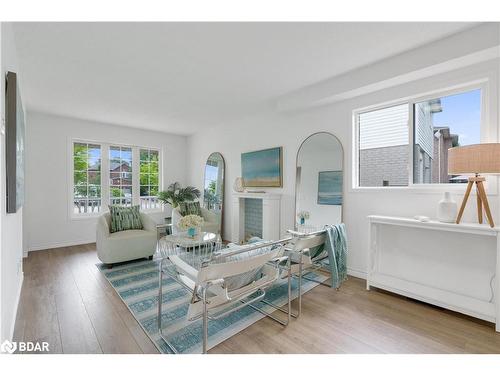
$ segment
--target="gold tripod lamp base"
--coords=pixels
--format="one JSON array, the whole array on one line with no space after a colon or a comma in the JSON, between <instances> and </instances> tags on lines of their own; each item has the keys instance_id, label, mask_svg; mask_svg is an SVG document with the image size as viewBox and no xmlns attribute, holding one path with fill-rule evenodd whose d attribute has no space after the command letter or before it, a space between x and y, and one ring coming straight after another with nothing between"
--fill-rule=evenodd
<instances>
[{"instance_id":1,"label":"gold tripod lamp base","mask_svg":"<svg viewBox=\"0 0 500 375\"><path fill-rule=\"evenodd\" d=\"M477 176L468 178L468 183L464 197L456 220L456 224L459 224L461 220L467 201L474 184L476 184L477 200L477 207L478 221L481 225L483 222L483 206L489 224L492 228L495 226L494 223L485 191L483 183L485 181L485 177Z\"/></svg>"}]
</instances>

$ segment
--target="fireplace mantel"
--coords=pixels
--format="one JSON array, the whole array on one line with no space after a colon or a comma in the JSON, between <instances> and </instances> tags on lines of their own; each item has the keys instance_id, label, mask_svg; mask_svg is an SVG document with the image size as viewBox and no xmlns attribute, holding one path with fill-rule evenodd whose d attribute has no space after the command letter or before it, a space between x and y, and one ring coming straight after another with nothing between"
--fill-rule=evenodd
<instances>
[{"instance_id":1,"label":"fireplace mantel","mask_svg":"<svg viewBox=\"0 0 500 375\"><path fill-rule=\"evenodd\" d=\"M241 243L245 238L245 200L246 198L262 200L262 236L264 240L278 240L280 236L281 194L271 193L257 193L245 192L241 193L233 192L232 195L233 215L232 242L237 243Z\"/></svg>"}]
</instances>

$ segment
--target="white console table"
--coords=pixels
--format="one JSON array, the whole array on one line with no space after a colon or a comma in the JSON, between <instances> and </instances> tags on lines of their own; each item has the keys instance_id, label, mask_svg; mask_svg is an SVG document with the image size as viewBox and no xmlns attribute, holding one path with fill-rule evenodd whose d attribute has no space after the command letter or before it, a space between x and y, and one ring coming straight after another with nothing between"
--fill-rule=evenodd
<instances>
[{"instance_id":1,"label":"white console table","mask_svg":"<svg viewBox=\"0 0 500 375\"><path fill-rule=\"evenodd\" d=\"M496 331L500 332L500 241L499 235L500 227L491 228L485 224L451 224L434 221L422 222L408 218L377 216L368 216L370 225L370 243L367 279L367 290L372 286L485 320L496 323Z\"/></svg>"}]
</instances>

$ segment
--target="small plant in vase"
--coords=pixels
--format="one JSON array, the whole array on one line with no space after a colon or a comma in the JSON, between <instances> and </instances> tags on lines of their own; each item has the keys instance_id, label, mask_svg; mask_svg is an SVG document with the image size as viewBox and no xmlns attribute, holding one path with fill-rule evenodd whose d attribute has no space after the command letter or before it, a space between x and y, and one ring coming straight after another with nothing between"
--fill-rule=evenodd
<instances>
[{"instance_id":1,"label":"small plant in vase","mask_svg":"<svg viewBox=\"0 0 500 375\"><path fill-rule=\"evenodd\" d=\"M179 220L178 227L182 230L183 230L187 231L188 237L189 235L192 239L194 237L196 233L196 229L201 227L204 223L204 219L201 217L197 215L186 215Z\"/></svg>"},{"instance_id":2,"label":"small plant in vase","mask_svg":"<svg viewBox=\"0 0 500 375\"><path fill-rule=\"evenodd\" d=\"M310 213L307 211L300 211L297 215L298 219L299 217L300 225L304 225L306 220L310 218Z\"/></svg>"}]
</instances>

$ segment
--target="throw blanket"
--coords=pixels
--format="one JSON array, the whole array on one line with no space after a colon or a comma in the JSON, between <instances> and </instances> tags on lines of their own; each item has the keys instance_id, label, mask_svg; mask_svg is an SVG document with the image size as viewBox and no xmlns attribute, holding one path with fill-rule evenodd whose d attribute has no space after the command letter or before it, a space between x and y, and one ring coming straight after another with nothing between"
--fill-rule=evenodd
<instances>
[{"instance_id":1,"label":"throw blanket","mask_svg":"<svg viewBox=\"0 0 500 375\"><path fill-rule=\"evenodd\" d=\"M329 261L329 266L331 273L331 288L339 288L342 283L347 279L347 240L346 236L345 225L342 223L337 225L329 225L325 227L326 231L326 235L325 246L328 253Z\"/></svg>"}]
</instances>

